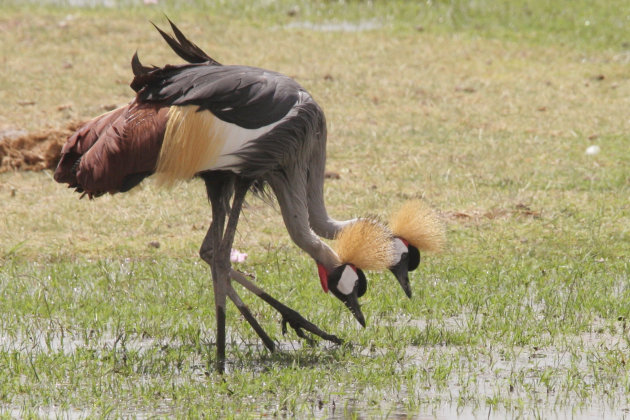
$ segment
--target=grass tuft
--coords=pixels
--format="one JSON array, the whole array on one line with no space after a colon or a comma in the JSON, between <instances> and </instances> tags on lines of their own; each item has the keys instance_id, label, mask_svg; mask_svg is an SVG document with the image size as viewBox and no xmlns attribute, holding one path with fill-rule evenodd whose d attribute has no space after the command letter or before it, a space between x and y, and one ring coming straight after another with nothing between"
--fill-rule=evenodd
<instances>
[{"instance_id":1,"label":"grass tuft","mask_svg":"<svg viewBox=\"0 0 630 420\"><path fill-rule=\"evenodd\" d=\"M0 416L24 417L275 416L300 417L489 416L494 418L572 416L623 417L628 409L630 288L630 191L627 114L630 83L627 76L628 2L546 1L318 2L306 1L160 2L157 7L126 1L72 7L68 2L27 2L8 0L0 6L0 137L15 131L38 132L94 117L132 97L130 59L137 49L145 64L179 63L147 21L163 22L165 12L191 39L219 61L270 68L292 76L308 89L325 110L329 128L327 170L337 175L326 180L325 193L329 213L342 220L361 214L388 215L391 203L422 199L432 204L445 224L449 244L447 253L423 255L419 269L410 275L414 297L408 300L389 272L371 274L361 302L368 328L360 328L345 308L318 287L316 265L290 242L277 209L251 197L239 226L235 245L250 256L239 268L255 274L258 285L327 331L346 339L343 346L308 345L290 332L283 336L279 318L264 302L239 287L238 292L282 351L269 355L233 305L228 306L228 367L224 377L215 376L215 323L210 269L198 258L198 249L210 223L210 211L201 181L184 182L170 191L158 189L150 179L131 193L84 201L52 181L51 171L0 173ZM597 154L585 153L593 145L600 146Z\"/></svg>"}]
</instances>

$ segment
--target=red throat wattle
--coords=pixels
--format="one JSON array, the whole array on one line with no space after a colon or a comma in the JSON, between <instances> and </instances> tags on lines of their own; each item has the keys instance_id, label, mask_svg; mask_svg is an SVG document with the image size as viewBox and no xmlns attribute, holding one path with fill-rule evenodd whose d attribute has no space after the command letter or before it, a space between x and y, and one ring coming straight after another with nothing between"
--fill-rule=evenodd
<instances>
[{"instance_id":1,"label":"red throat wattle","mask_svg":"<svg viewBox=\"0 0 630 420\"><path fill-rule=\"evenodd\" d=\"M328 293L329 290L328 285L328 274L326 270L322 264L318 263L317 262L318 272L319 276L322 288L323 288L324 292Z\"/></svg>"}]
</instances>

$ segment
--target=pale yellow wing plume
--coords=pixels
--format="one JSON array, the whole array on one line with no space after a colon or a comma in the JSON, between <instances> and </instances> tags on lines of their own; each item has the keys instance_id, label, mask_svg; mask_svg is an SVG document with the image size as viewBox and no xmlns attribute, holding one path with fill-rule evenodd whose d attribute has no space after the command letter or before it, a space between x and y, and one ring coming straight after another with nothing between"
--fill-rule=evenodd
<instances>
[{"instance_id":1,"label":"pale yellow wing plume","mask_svg":"<svg viewBox=\"0 0 630 420\"><path fill-rule=\"evenodd\" d=\"M191 178L205 166L209 165L217 159L226 140L225 129L225 123L221 121L209 111L205 110L200 111L198 106L194 105L172 106L168 112L168 120L156 170L156 178L158 185L171 187L178 181Z\"/></svg>"}]
</instances>

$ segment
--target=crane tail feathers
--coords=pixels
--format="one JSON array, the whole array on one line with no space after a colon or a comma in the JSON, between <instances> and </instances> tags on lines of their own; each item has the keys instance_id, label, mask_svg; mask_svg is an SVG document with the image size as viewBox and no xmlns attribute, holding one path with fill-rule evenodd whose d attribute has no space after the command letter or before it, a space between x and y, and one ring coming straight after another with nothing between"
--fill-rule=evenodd
<instances>
[{"instance_id":1,"label":"crane tail feathers","mask_svg":"<svg viewBox=\"0 0 630 420\"><path fill-rule=\"evenodd\" d=\"M97 141L102 134L127 110L128 106L124 106L101 115L85 123L68 138L62 149L60 160L54 174L54 178L57 182L66 183L71 187L77 187L76 172L80 162L79 160Z\"/></svg>"},{"instance_id":2,"label":"crane tail feathers","mask_svg":"<svg viewBox=\"0 0 630 420\"><path fill-rule=\"evenodd\" d=\"M217 65L221 64L210 57L200 48L195 44L188 40L175 24L167 17L169 23L173 32L178 40L180 45L193 53L201 58L205 58L204 62L205 61L209 61Z\"/></svg>"},{"instance_id":3,"label":"crane tail feathers","mask_svg":"<svg viewBox=\"0 0 630 420\"><path fill-rule=\"evenodd\" d=\"M435 211L429 206L421 200L412 200L407 202L397 211L392 216L390 220L390 227L394 235L404 239L421 251L439 252L444 248L446 241L445 230Z\"/></svg>"}]
</instances>

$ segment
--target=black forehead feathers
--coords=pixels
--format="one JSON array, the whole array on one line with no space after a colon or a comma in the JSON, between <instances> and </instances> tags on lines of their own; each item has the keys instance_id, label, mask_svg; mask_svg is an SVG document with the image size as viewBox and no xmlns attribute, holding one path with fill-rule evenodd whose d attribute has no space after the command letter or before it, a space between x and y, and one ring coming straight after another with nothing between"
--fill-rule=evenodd
<instances>
[{"instance_id":1,"label":"black forehead feathers","mask_svg":"<svg viewBox=\"0 0 630 420\"><path fill-rule=\"evenodd\" d=\"M420 254L418 248L415 247L409 244L408 249L408 271L412 271L416 269L419 265L421 259Z\"/></svg>"},{"instance_id":2,"label":"black forehead feathers","mask_svg":"<svg viewBox=\"0 0 630 420\"><path fill-rule=\"evenodd\" d=\"M358 279L358 289L357 293L358 297L362 297L365 293L367 289L367 280L365 275L362 270L357 268L356 273L357 271Z\"/></svg>"}]
</instances>

